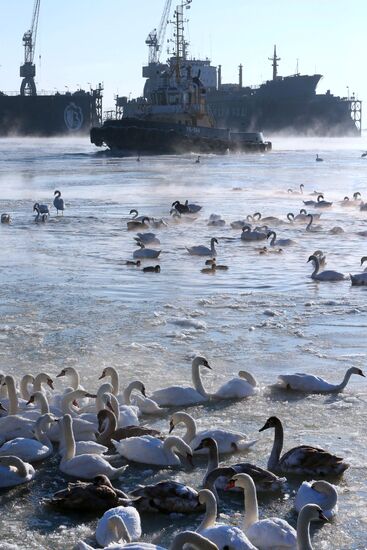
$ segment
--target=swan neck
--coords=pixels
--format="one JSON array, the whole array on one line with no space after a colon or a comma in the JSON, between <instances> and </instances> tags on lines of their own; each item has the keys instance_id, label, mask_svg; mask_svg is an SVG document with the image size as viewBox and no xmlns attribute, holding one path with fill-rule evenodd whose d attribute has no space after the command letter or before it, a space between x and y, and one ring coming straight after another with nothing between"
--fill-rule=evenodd
<instances>
[{"instance_id":1,"label":"swan neck","mask_svg":"<svg viewBox=\"0 0 367 550\"><path fill-rule=\"evenodd\" d=\"M12 458L12 462L11 465L17 469L17 472L19 476L23 478L27 477L28 474L25 463L19 458L17 457L10 457Z\"/></svg>"},{"instance_id":2,"label":"swan neck","mask_svg":"<svg viewBox=\"0 0 367 550\"><path fill-rule=\"evenodd\" d=\"M251 386L255 387L257 386L257 382L253 375L246 371L240 371L239 373L239 377L246 380Z\"/></svg>"},{"instance_id":3,"label":"swan neck","mask_svg":"<svg viewBox=\"0 0 367 550\"><path fill-rule=\"evenodd\" d=\"M6 378L6 383L8 394L9 404L8 415L16 415L18 412L18 398L16 392L14 377L10 376Z\"/></svg>"},{"instance_id":4,"label":"swan neck","mask_svg":"<svg viewBox=\"0 0 367 550\"><path fill-rule=\"evenodd\" d=\"M44 417L40 417L36 422L34 430L36 439L41 443L47 446L48 448L53 449L52 443L51 442L47 435L46 430L46 426L50 423L48 419Z\"/></svg>"},{"instance_id":5,"label":"swan neck","mask_svg":"<svg viewBox=\"0 0 367 550\"><path fill-rule=\"evenodd\" d=\"M69 370L69 375L71 386L75 390L77 390L79 388L80 384L80 377L78 371L72 367L70 367Z\"/></svg>"},{"instance_id":6,"label":"swan neck","mask_svg":"<svg viewBox=\"0 0 367 550\"><path fill-rule=\"evenodd\" d=\"M116 416L111 412L106 418L103 423L104 427L102 432L99 434L98 438L98 442L103 445L110 444L112 435L113 435L117 428L117 423Z\"/></svg>"},{"instance_id":7,"label":"swan neck","mask_svg":"<svg viewBox=\"0 0 367 550\"><path fill-rule=\"evenodd\" d=\"M206 478L215 468L216 470L219 466L219 454L218 449L216 445L210 445L208 448L208 461L207 470L205 476Z\"/></svg>"},{"instance_id":8,"label":"swan neck","mask_svg":"<svg viewBox=\"0 0 367 550\"><path fill-rule=\"evenodd\" d=\"M28 402L29 398L30 400L31 394L28 388L28 385L34 383L34 378L31 374L27 374L22 377L22 378L20 382L20 391L22 399L27 400Z\"/></svg>"},{"instance_id":9,"label":"swan neck","mask_svg":"<svg viewBox=\"0 0 367 550\"><path fill-rule=\"evenodd\" d=\"M301 511L298 517L297 524L297 550L313 550L310 537L310 519L307 510L301 510Z\"/></svg>"},{"instance_id":10,"label":"swan neck","mask_svg":"<svg viewBox=\"0 0 367 550\"><path fill-rule=\"evenodd\" d=\"M198 393L199 392L203 397L207 397L207 393L204 387L201 379L200 370L200 366L198 365L192 365L192 380L194 387Z\"/></svg>"},{"instance_id":11,"label":"swan neck","mask_svg":"<svg viewBox=\"0 0 367 550\"><path fill-rule=\"evenodd\" d=\"M119 391L119 376L117 372L114 368L110 367L109 373L111 380L112 387L113 389L112 393L116 396L118 395Z\"/></svg>"},{"instance_id":12,"label":"swan neck","mask_svg":"<svg viewBox=\"0 0 367 550\"><path fill-rule=\"evenodd\" d=\"M348 370L345 374L343 381L338 385L336 387L337 390L341 390L345 388L347 385L352 374L351 370Z\"/></svg>"},{"instance_id":13,"label":"swan neck","mask_svg":"<svg viewBox=\"0 0 367 550\"><path fill-rule=\"evenodd\" d=\"M277 470L279 466L279 461L283 446L284 438L283 426L280 424L275 425L274 441L273 446L268 462L268 470Z\"/></svg>"},{"instance_id":14,"label":"swan neck","mask_svg":"<svg viewBox=\"0 0 367 550\"><path fill-rule=\"evenodd\" d=\"M72 402L76 397L76 393L75 395L76 390L75 390L63 395L61 402L61 406L62 414L70 414L71 416L75 415L75 411L73 411L72 406Z\"/></svg>"},{"instance_id":15,"label":"swan neck","mask_svg":"<svg viewBox=\"0 0 367 550\"><path fill-rule=\"evenodd\" d=\"M204 517L202 521L197 530L199 533L206 529L214 526L216 521L217 515L217 508L216 501L214 495L208 492L206 496L205 503L206 509L205 507L205 512Z\"/></svg>"},{"instance_id":16,"label":"swan neck","mask_svg":"<svg viewBox=\"0 0 367 550\"><path fill-rule=\"evenodd\" d=\"M39 391L34 394L35 399L38 405L40 406L41 414L42 415L46 414L50 412L49 405L48 401L46 397L43 393Z\"/></svg>"},{"instance_id":17,"label":"swan neck","mask_svg":"<svg viewBox=\"0 0 367 550\"><path fill-rule=\"evenodd\" d=\"M72 420L70 416L69 420L65 415L62 421L62 426L64 445L64 451L63 460L68 461L74 458L76 449L74 436L72 426Z\"/></svg>"},{"instance_id":18,"label":"swan neck","mask_svg":"<svg viewBox=\"0 0 367 550\"><path fill-rule=\"evenodd\" d=\"M313 258L314 266L314 270L311 276L311 278L317 277L316 276L319 271L320 266L319 261L319 259L315 256L314 260Z\"/></svg>"},{"instance_id":19,"label":"swan neck","mask_svg":"<svg viewBox=\"0 0 367 550\"><path fill-rule=\"evenodd\" d=\"M252 526L255 523L259 521L258 508L256 489L254 483L246 483L244 490L244 503L245 513L243 527L244 532Z\"/></svg>"},{"instance_id":20,"label":"swan neck","mask_svg":"<svg viewBox=\"0 0 367 550\"><path fill-rule=\"evenodd\" d=\"M185 443L190 444L190 443L195 437L197 432L197 428L196 423L194 419L191 415L186 414L180 418L180 421L184 423L186 427L186 432L182 438L185 442Z\"/></svg>"},{"instance_id":21,"label":"swan neck","mask_svg":"<svg viewBox=\"0 0 367 550\"><path fill-rule=\"evenodd\" d=\"M108 519L107 526L107 539L106 541L108 545L122 541L129 543L131 542L131 537L122 518L118 516L113 516Z\"/></svg>"}]
</instances>

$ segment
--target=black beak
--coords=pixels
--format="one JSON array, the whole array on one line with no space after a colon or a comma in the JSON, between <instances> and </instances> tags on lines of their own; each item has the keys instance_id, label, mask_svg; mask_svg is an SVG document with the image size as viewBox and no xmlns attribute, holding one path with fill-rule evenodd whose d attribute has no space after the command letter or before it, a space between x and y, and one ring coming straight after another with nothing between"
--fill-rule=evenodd
<instances>
[{"instance_id":1,"label":"black beak","mask_svg":"<svg viewBox=\"0 0 367 550\"><path fill-rule=\"evenodd\" d=\"M175 426L172 421L170 423L169 434L174 430Z\"/></svg>"}]
</instances>

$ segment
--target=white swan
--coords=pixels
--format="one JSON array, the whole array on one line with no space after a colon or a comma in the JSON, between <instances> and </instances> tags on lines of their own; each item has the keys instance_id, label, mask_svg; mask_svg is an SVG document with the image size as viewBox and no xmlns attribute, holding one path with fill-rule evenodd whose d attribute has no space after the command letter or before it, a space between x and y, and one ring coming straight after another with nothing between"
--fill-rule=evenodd
<instances>
[{"instance_id":1,"label":"white swan","mask_svg":"<svg viewBox=\"0 0 367 550\"><path fill-rule=\"evenodd\" d=\"M153 392L152 397L160 406L187 406L205 402L209 400L209 396L205 390L200 377L200 366L202 366L211 369L210 365L204 357L200 356L196 356L192 362L192 381L194 387L174 386L167 387Z\"/></svg>"},{"instance_id":2,"label":"white swan","mask_svg":"<svg viewBox=\"0 0 367 550\"><path fill-rule=\"evenodd\" d=\"M281 454L283 446L284 434L282 423L277 417L270 417L259 431L263 431L270 428L275 428L275 433L273 447L268 462L268 469L275 472L280 471L285 473L289 473L315 476L340 475L349 467L349 464L345 463L342 458L332 454L320 448L307 445L302 445L288 450L281 458Z\"/></svg>"},{"instance_id":3,"label":"white swan","mask_svg":"<svg viewBox=\"0 0 367 550\"><path fill-rule=\"evenodd\" d=\"M242 228L241 239L242 240L246 242L256 241L261 240L265 240L267 237L267 233L262 231L252 230L251 231L251 227L247 225Z\"/></svg>"},{"instance_id":4,"label":"white swan","mask_svg":"<svg viewBox=\"0 0 367 550\"><path fill-rule=\"evenodd\" d=\"M295 529L286 521L280 518L274 517L259 520L258 507L255 484L250 476L245 473L235 474L229 484L229 486L241 487L244 491L245 511L243 530L251 542L258 548L262 550L271 550L275 548L297 550L297 534Z\"/></svg>"},{"instance_id":5,"label":"white swan","mask_svg":"<svg viewBox=\"0 0 367 550\"><path fill-rule=\"evenodd\" d=\"M146 248L144 244L139 242L138 244L141 247L133 252L133 257L134 259L139 258L141 259L148 258L150 259L159 257L161 250L158 250Z\"/></svg>"},{"instance_id":6,"label":"white swan","mask_svg":"<svg viewBox=\"0 0 367 550\"><path fill-rule=\"evenodd\" d=\"M212 396L213 398L218 399L240 399L255 395L260 392L257 386L257 381L251 374L246 371L239 371L237 379L236 377L223 384Z\"/></svg>"},{"instance_id":7,"label":"white swan","mask_svg":"<svg viewBox=\"0 0 367 550\"><path fill-rule=\"evenodd\" d=\"M199 492L199 502L207 507L206 508L205 515L197 530L202 535L215 543L220 550L224 550L228 549L233 550L257 550L242 531L238 528L231 525L216 524L217 512L217 506L215 497L212 492L207 489L204 489Z\"/></svg>"},{"instance_id":8,"label":"white swan","mask_svg":"<svg viewBox=\"0 0 367 550\"><path fill-rule=\"evenodd\" d=\"M212 429L197 431L197 426L193 417L187 413L183 412L177 412L172 415L170 422L170 427L169 434L173 431L176 426L182 423L186 426L186 432L182 439L189 445L193 451L202 454L206 453L205 449L201 450L196 450L203 440L210 437L216 441L218 448L218 452L222 454L227 453L233 453L246 450L254 445L255 441L248 441L247 434L220 429Z\"/></svg>"},{"instance_id":9,"label":"white swan","mask_svg":"<svg viewBox=\"0 0 367 550\"><path fill-rule=\"evenodd\" d=\"M307 262L313 261L314 266L314 270L310 277L313 279L322 282L336 282L341 281L346 279L345 275L339 272L333 270L329 270L323 271L319 273L320 264L319 263L319 259L316 255L311 255Z\"/></svg>"},{"instance_id":10,"label":"white swan","mask_svg":"<svg viewBox=\"0 0 367 550\"><path fill-rule=\"evenodd\" d=\"M34 376L30 374L26 374L21 378L19 386L20 391L20 395L23 400L28 401L33 391ZM33 388L29 389L29 385L33 386L31 387Z\"/></svg>"},{"instance_id":11,"label":"white swan","mask_svg":"<svg viewBox=\"0 0 367 550\"><path fill-rule=\"evenodd\" d=\"M0 448L0 456L9 455L16 456L26 462L34 462L44 460L53 454L53 447L51 442L45 432L49 425L54 422L54 417L49 414L43 414L36 422L34 430L36 439L24 438L16 438L6 442Z\"/></svg>"},{"instance_id":12,"label":"white swan","mask_svg":"<svg viewBox=\"0 0 367 550\"><path fill-rule=\"evenodd\" d=\"M323 513L328 520L331 520L336 514L338 510L337 499L338 501L338 495L336 487L330 483L324 480L312 481L310 482L304 481L298 489L294 504L295 509L299 513L304 506L308 504L317 504L322 509Z\"/></svg>"},{"instance_id":13,"label":"white swan","mask_svg":"<svg viewBox=\"0 0 367 550\"><path fill-rule=\"evenodd\" d=\"M15 456L0 456L0 488L8 488L28 482L33 479L35 475L35 471L32 465Z\"/></svg>"},{"instance_id":14,"label":"white swan","mask_svg":"<svg viewBox=\"0 0 367 550\"><path fill-rule=\"evenodd\" d=\"M311 224L313 224L314 216L313 214L308 214L307 217L309 220L308 225L307 225L305 230L308 232L320 232L324 229L321 228L323 227L319 225L315 226Z\"/></svg>"},{"instance_id":15,"label":"white swan","mask_svg":"<svg viewBox=\"0 0 367 550\"><path fill-rule=\"evenodd\" d=\"M216 257L217 253L215 248L214 243L218 244L218 242L216 238L212 238L211 241L211 246L210 250L208 247L202 245L189 247L190 248L186 247L187 250L190 255L203 256L207 256Z\"/></svg>"},{"instance_id":16,"label":"white swan","mask_svg":"<svg viewBox=\"0 0 367 550\"><path fill-rule=\"evenodd\" d=\"M169 550L183 550L189 547L195 550L218 550L218 546L198 533L187 531L178 533L173 540ZM123 546L117 545L108 546L104 550L160 550L168 550L160 546L151 543L139 542L135 543L131 543L123 544ZM94 550L91 546L79 540L75 550Z\"/></svg>"},{"instance_id":17,"label":"white swan","mask_svg":"<svg viewBox=\"0 0 367 550\"><path fill-rule=\"evenodd\" d=\"M341 392L345 388L349 381L350 377L354 374L365 377L365 376L362 370L356 367L350 367L347 371L342 382L339 384L333 384L328 382L322 378L315 375L302 373L298 373L287 375L278 375L279 380L278 385L287 389L309 393L328 393Z\"/></svg>"},{"instance_id":18,"label":"white swan","mask_svg":"<svg viewBox=\"0 0 367 550\"><path fill-rule=\"evenodd\" d=\"M74 390L81 389L85 389L80 386L80 376L78 370L73 367L66 367L61 370L59 374L56 375L56 378L64 377L65 376L68 380L70 387Z\"/></svg>"},{"instance_id":19,"label":"white swan","mask_svg":"<svg viewBox=\"0 0 367 550\"><path fill-rule=\"evenodd\" d=\"M178 455L179 454L189 459L192 457L192 450L188 444L178 437L169 436L164 441L148 435L147 436L133 437L119 441L111 440L116 449L119 454L128 460L141 463L159 466L181 466L181 461Z\"/></svg>"},{"instance_id":20,"label":"white swan","mask_svg":"<svg viewBox=\"0 0 367 550\"><path fill-rule=\"evenodd\" d=\"M310 522L313 521L321 521L319 520L327 521L327 519L318 505L314 504L306 504L302 509L298 517L297 524L297 550L313 550L310 537Z\"/></svg>"},{"instance_id":21,"label":"white swan","mask_svg":"<svg viewBox=\"0 0 367 550\"><path fill-rule=\"evenodd\" d=\"M137 510L131 506L119 506L110 509L104 513L102 517L98 521L95 534L96 540L100 546L108 546L115 542L119 542L122 538L124 542L129 542L138 540L142 534L140 516ZM122 527L123 535L120 531L118 534L119 538L116 538L115 527Z\"/></svg>"},{"instance_id":22,"label":"white swan","mask_svg":"<svg viewBox=\"0 0 367 550\"><path fill-rule=\"evenodd\" d=\"M145 387L143 383L139 380L135 380L130 383L124 390L122 394L123 401L125 405L134 405L138 407L139 411L143 414L156 415L160 415L165 412L155 401L151 399L146 397ZM133 404L131 401L131 395L133 390L136 390L140 392L140 394L136 394L133 398Z\"/></svg>"},{"instance_id":23,"label":"white swan","mask_svg":"<svg viewBox=\"0 0 367 550\"><path fill-rule=\"evenodd\" d=\"M102 456L95 454L84 454L75 456L75 441L73 433L73 421L70 415L66 414L60 422L66 449L59 466L62 472L68 475L82 479L93 479L96 475L105 474L108 478L113 479L121 476L126 467L118 468L113 468Z\"/></svg>"},{"instance_id":24,"label":"white swan","mask_svg":"<svg viewBox=\"0 0 367 550\"><path fill-rule=\"evenodd\" d=\"M5 383L8 390L9 402L9 406L8 415L0 418L0 445L5 441L21 437L32 439L33 435L34 421L28 418L26 418L17 413L18 407L17 397L15 391L14 379L10 376L5 376Z\"/></svg>"},{"instance_id":25,"label":"white swan","mask_svg":"<svg viewBox=\"0 0 367 550\"><path fill-rule=\"evenodd\" d=\"M140 411L138 407L130 405L120 405L115 395L111 394L108 394L108 398L106 402L108 408L113 411L116 417L118 427L136 426L140 425L138 414L140 414Z\"/></svg>"}]
</instances>

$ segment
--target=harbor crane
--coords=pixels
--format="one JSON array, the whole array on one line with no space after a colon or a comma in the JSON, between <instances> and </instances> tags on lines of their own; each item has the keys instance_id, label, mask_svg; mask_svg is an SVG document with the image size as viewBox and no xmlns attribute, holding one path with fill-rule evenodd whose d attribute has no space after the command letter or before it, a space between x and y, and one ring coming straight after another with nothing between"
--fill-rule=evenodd
<instances>
[{"instance_id":1,"label":"harbor crane","mask_svg":"<svg viewBox=\"0 0 367 550\"><path fill-rule=\"evenodd\" d=\"M23 79L21 83L20 92L21 96L33 96L37 95L36 85L34 79L36 72L36 68L33 62L35 49L40 6L40 0L35 0L34 5L31 26L29 30L25 32L23 36L24 54L24 64L20 66L20 77Z\"/></svg>"},{"instance_id":2,"label":"harbor crane","mask_svg":"<svg viewBox=\"0 0 367 550\"><path fill-rule=\"evenodd\" d=\"M164 40L170 12L172 0L166 0L164 8L158 29L153 29L149 34L145 42L149 47L149 63L158 63L160 56Z\"/></svg>"}]
</instances>

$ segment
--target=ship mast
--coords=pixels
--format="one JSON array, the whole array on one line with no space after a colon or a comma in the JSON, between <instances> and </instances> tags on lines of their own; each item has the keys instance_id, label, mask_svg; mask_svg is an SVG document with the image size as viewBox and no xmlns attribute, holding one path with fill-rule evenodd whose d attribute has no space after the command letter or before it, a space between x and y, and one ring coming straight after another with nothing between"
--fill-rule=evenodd
<instances>
[{"instance_id":1,"label":"ship mast","mask_svg":"<svg viewBox=\"0 0 367 550\"><path fill-rule=\"evenodd\" d=\"M176 80L178 84L180 82L181 74L181 62L187 59L187 52L188 42L185 41L184 34L184 25L187 20L184 19L183 12L184 8L189 9L191 4L192 0L181 0L181 4L177 6L174 15L175 20L173 22L175 26L175 31L174 35L175 41L175 50L174 54L175 60L175 68Z\"/></svg>"},{"instance_id":2,"label":"ship mast","mask_svg":"<svg viewBox=\"0 0 367 550\"><path fill-rule=\"evenodd\" d=\"M272 60L273 74L273 80L276 80L277 76L278 61L282 60L280 59L282 58L278 57L277 58L276 45L274 45L274 50L273 57L269 58L268 58L271 62Z\"/></svg>"}]
</instances>

